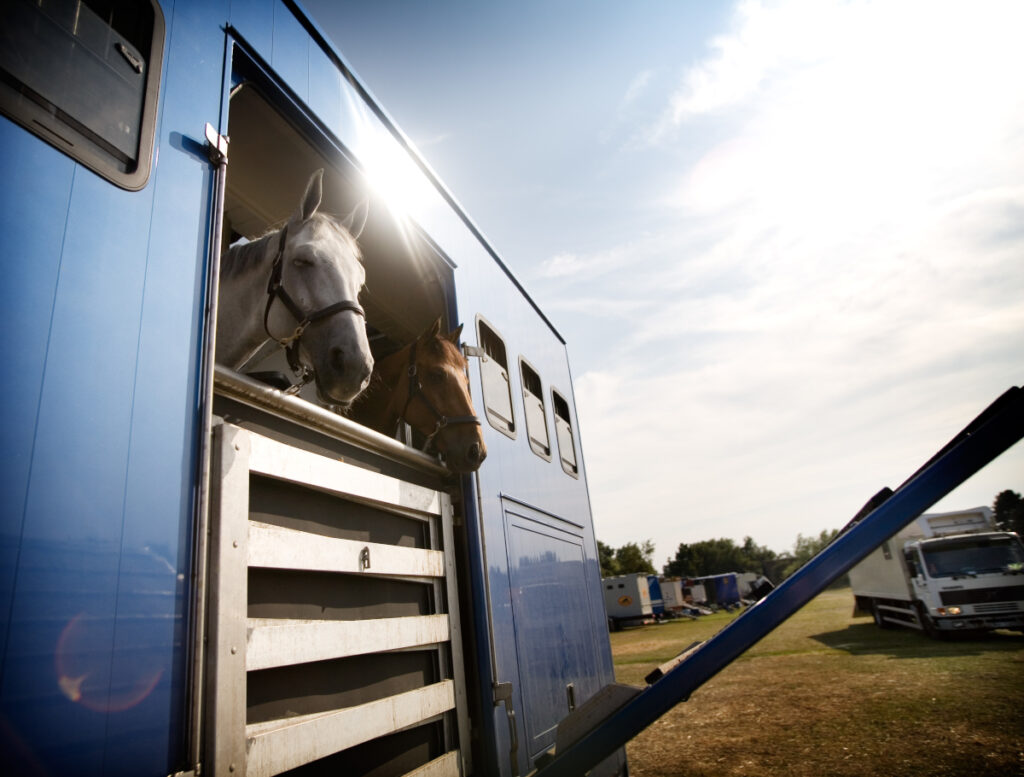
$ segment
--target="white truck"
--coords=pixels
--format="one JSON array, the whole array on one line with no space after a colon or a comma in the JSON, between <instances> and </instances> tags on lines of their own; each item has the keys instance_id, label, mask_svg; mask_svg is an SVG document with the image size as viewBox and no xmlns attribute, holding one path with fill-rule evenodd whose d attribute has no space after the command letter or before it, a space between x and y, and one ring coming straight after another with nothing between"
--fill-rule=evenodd
<instances>
[{"instance_id":1,"label":"white truck","mask_svg":"<svg viewBox=\"0 0 1024 777\"><path fill-rule=\"evenodd\" d=\"M987 506L959 511L923 515L878 547L850 571L850 580L855 599L855 613L871 614L880 629L900 626L918 629L933 637L956 631L980 631L996 629L1024 630L1024 546L1016 533L995 530L992 512Z\"/></svg>"}]
</instances>

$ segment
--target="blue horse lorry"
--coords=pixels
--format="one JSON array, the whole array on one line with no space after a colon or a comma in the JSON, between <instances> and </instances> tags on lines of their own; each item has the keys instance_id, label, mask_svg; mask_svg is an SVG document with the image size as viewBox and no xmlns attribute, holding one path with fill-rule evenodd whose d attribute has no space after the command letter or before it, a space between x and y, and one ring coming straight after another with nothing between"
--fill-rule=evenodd
<instances>
[{"instance_id":1,"label":"blue horse lorry","mask_svg":"<svg viewBox=\"0 0 1024 777\"><path fill-rule=\"evenodd\" d=\"M556 723L614 679L566 343L299 4L277 0L41 0L10 0L0 10L4 266L3 355L19 379L3 415L0 728L5 774L93 775L270 774L293 770L353 774L524 774L553 743ZM370 217L360 239L368 281L361 299L375 348L385 351L411 341L439 318L469 344L471 387L490 456L477 474L454 477L433 458L303 401L214 366L212 350L217 261L223 246L280 224L294 208L312 171L324 169L324 208L339 215L368 199ZM609 776L625 769L617 752L598 771Z\"/></svg>"},{"instance_id":2,"label":"blue horse lorry","mask_svg":"<svg viewBox=\"0 0 1024 777\"><path fill-rule=\"evenodd\" d=\"M10 0L0 9L0 155L3 177L3 355L18 383L3 403L0 536L0 740L5 774L50 775L527 775L625 775L624 743L704 682L919 513L1024 435L1024 399L1012 388L896 491L882 491L836 542L714 638L668 662L644 690L615 685L570 373L563 339L312 20L291 0L126 1ZM370 217L360 240L367 276L362 302L373 343L383 352L411 340L431 322L463 323L472 391L490 455L476 474L453 476L434 458L304 400L214 364L218 256L235 238L255 236L286 219L312 170L324 169L324 206L339 214L368 199Z\"/></svg>"}]
</instances>

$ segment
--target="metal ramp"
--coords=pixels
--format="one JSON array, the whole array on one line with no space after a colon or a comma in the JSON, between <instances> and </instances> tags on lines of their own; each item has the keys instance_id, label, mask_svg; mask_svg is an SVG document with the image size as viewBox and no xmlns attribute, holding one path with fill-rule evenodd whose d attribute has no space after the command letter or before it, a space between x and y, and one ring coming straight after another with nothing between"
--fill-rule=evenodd
<instances>
[{"instance_id":1,"label":"metal ramp","mask_svg":"<svg viewBox=\"0 0 1024 777\"><path fill-rule=\"evenodd\" d=\"M224 423L212 429L209 589L204 772L216 775L273 776L331 756L343 760L345 774L359 774L360 752L371 749L365 760L391 760L383 773L416 777L446 777L468 773L469 730L453 552L451 500L447 494Z\"/></svg>"}]
</instances>

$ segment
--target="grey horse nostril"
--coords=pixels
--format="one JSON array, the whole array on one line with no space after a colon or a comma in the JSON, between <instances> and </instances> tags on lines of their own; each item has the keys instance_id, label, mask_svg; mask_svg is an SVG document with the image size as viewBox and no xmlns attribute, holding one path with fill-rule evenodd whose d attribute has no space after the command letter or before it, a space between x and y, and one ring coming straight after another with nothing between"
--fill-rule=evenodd
<instances>
[{"instance_id":1,"label":"grey horse nostril","mask_svg":"<svg viewBox=\"0 0 1024 777\"><path fill-rule=\"evenodd\" d=\"M340 373L345 372L345 352L339 347L335 346L330 349L329 356L330 364L333 369Z\"/></svg>"}]
</instances>

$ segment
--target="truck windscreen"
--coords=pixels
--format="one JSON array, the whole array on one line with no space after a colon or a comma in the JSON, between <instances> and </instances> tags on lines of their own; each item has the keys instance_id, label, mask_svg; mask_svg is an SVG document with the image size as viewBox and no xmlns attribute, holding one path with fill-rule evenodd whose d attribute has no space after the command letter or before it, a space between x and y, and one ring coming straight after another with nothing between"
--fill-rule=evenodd
<instances>
[{"instance_id":1,"label":"truck windscreen","mask_svg":"<svg viewBox=\"0 0 1024 777\"><path fill-rule=\"evenodd\" d=\"M922 547L927 572L930 577L946 577L998 572L1024 572L1024 548L1017 538L1010 536L994 538L961 539L941 542Z\"/></svg>"}]
</instances>

